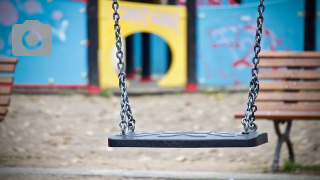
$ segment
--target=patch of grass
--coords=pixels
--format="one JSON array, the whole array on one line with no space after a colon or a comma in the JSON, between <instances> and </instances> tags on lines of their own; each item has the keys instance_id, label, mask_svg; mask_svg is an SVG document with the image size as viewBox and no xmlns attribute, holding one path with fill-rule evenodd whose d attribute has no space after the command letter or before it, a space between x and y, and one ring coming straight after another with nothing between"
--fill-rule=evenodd
<instances>
[{"instance_id":1,"label":"patch of grass","mask_svg":"<svg viewBox=\"0 0 320 180\"><path fill-rule=\"evenodd\" d=\"M290 160L286 160L283 167L282 171L287 172L305 171L318 172L320 171L320 165L306 165L296 162L291 162Z\"/></svg>"},{"instance_id":2,"label":"patch of grass","mask_svg":"<svg viewBox=\"0 0 320 180\"><path fill-rule=\"evenodd\" d=\"M230 92L223 90L219 90L213 87L210 87L206 89L207 90L202 91L202 93L209 96L213 96L216 100L220 100L223 99L230 94Z\"/></svg>"},{"instance_id":3,"label":"patch of grass","mask_svg":"<svg viewBox=\"0 0 320 180\"><path fill-rule=\"evenodd\" d=\"M209 87L203 91L202 92L203 94L210 95L219 93L218 90L213 87Z\"/></svg>"},{"instance_id":4,"label":"patch of grass","mask_svg":"<svg viewBox=\"0 0 320 180\"><path fill-rule=\"evenodd\" d=\"M16 161L22 158L7 156L9 157L0 157L0 164L3 163L9 162L10 161Z\"/></svg>"},{"instance_id":5,"label":"patch of grass","mask_svg":"<svg viewBox=\"0 0 320 180\"><path fill-rule=\"evenodd\" d=\"M61 92L60 93L59 91L58 96L61 96L62 97L67 95L67 93Z\"/></svg>"},{"instance_id":6,"label":"patch of grass","mask_svg":"<svg viewBox=\"0 0 320 180\"><path fill-rule=\"evenodd\" d=\"M178 96L184 94L180 91L175 91L171 94L176 95Z\"/></svg>"},{"instance_id":7,"label":"patch of grass","mask_svg":"<svg viewBox=\"0 0 320 180\"><path fill-rule=\"evenodd\" d=\"M99 95L99 96L107 98L109 98L113 96L113 93L109 90L103 90Z\"/></svg>"},{"instance_id":8,"label":"patch of grass","mask_svg":"<svg viewBox=\"0 0 320 180\"><path fill-rule=\"evenodd\" d=\"M223 94L229 94L230 92L226 90L218 89L213 87L209 87L207 88L203 91L201 92L204 94L208 95Z\"/></svg>"},{"instance_id":9,"label":"patch of grass","mask_svg":"<svg viewBox=\"0 0 320 180\"><path fill-rule=\"evenodd\" d=\"M8 159L4 157L0 157L0 163L4 163L8 161Z\"/></svg>"}]
</instances>

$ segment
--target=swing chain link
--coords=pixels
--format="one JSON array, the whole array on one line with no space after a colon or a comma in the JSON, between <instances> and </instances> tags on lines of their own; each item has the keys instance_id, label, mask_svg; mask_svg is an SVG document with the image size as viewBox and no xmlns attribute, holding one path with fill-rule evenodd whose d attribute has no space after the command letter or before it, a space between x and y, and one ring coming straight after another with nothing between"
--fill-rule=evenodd
<instances>
[{"instance_id":1,"label":"swing chain link","mask_svg":"<svg viewBox=\"0 0 320 180\"><path fill-rule=\"evenodd\" d=\"M256 42L255 41L254 52L255 54L252 60L253 65L254 65L251 71L252 77L250 83L249 93L248 98L247 107L245 111L245 116L241 121L244 127L244 134L248 134L250 132L254 132L258 129L258 125L254 122L256 118L255 113L257 110L257 106L255 103L255 101L258 95L259 91L259 81L258 76L259 70L258 66L260 59L259 54L261 50L260 41L261 43L263 20L264 22L263 12L265 11L265 7L263 3L264 0L260 0L260 4L258 5L258 9L259 15L257 18L257 26L255 38Z\"/></svg>"},{"instance_id":2,"label":"swing chain link","mask_svg":"<svg viewBox=\"0 0 320 180\"><path fill-rule=\"evenodd\" d=\"M122 135L125 135L127 132L127 127L129 132L134 132L135 128L135 122L129 102L129 100L127 92L127 87L125 69L125 65L123 61L122 40L121 41L120 28L120 23L119 25L120 16L118 12L119 6L119 4L117 0L113 0L112 7L114 11L113 15L113 19L115 22L114 26L116 42L115 44L117 49L116 56L118 58L119 62L117 63L117 67L119 71L118 77L119 81L119 86L121 93L121 98L120 102L121 108L120 114L121 120L119 124L121 131Z\"/></svg>"}]
</instances>

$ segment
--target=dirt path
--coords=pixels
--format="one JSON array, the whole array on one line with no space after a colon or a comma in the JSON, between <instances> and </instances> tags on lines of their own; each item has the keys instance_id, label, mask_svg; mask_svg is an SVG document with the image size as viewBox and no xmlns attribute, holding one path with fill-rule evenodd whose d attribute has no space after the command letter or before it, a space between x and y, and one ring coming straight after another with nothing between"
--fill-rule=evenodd
<instances>
[{"instance_id":1,"label":"dirt path","mask_svg":"<svg viewBox=\"0 0 320 180\"><path fill-rule=\"evenodd\" d=\"M142 170L206 171L225 172L270 172L276 140L272 122L262 120L258 120L259 130L269 133L269 144L254 148L212 149L157 149L135 148L107 148L107 135L119 132L119 101L118 97L105 98L97 96L88 96L77 94L75 95L13 95L10 110L5 121L0 124L0 167L49 167L53 168L64 167L96 168ZM233 94L217 94L213 95L195 94L162 95L148 96L139 96L131 97L130 101L137 124L137 131L192 130L241 131L242 127L239 120L234 120L233 113L236 109L244 109L247 93L235 93ZM294 121L291 135L294 146L297 161L309 165L320 164L320 121ZM287 150L285 146L282 152L282 160L287 158Z\"/></svg>"}]
</instances>

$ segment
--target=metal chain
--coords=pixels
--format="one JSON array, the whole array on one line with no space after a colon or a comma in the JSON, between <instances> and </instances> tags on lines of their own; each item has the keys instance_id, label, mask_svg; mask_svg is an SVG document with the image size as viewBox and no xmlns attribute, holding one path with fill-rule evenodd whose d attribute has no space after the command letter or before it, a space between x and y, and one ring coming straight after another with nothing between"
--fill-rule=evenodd
<instances>
[{"instance_id":1,"label":"metal chain","mask_svg":"<svg viewBox=\"0 0 320 180\"><path fill-rule=\"evenodd\" d=\"M259 89L259 83L258 76L259 70L257 66L260 60L259 55L261 48L260 44L262 36L262 27L264 19L263 14L265 7L263 3L264 0L260 0L258 8L259 15L257 19L257 27L255 39L256 41L254 48L255 55L252 60L254 66L251 71L252 77L250 83L249 93L248 98L247 107L245 113L245 117L240 121L244 126L244 133L255 132L259 128L255 122L256 117L254 113L257 111L257 105L255 105L255 101L258 95ZM119 124L122 134L126 134L127 126L129 132L134 132L135 128L135 121L133 117L127 93L127 86L126 81L125 66L123 61L122 40L121 42L120 27L119 22L120 16L118 12L119 4L117 0L113 0L112 7L114 11L113 18L115 22L114 27L116 40L116 44L117 50L116 55L119 61L117 65L119 72L118 76L119 80L119 86L121 93L121 100L120 102L121 106L120 117L121 115L121 120ZM128 117L128 121L126 120Z\"/></svg>"},{"instance_id":2,"label":"metal chain","mask_svg":"<svg viewBox=\"0 0 320 180\"><path fill-rule=\"evenodd\" d=\"M265 9L265 7L263 3L264 0L260 0L260 4L258 5L258 9L259 15L257 19L257 28L255 37L256 43L255 41L254 52L255 54L252 60L252 62L254 66L251 71L252 77L250 83L249 93L248 98L247 107L245 111L245 116L241 121L241 122L244 126L244 131L243 133L247 134L250 132L255 132L258 128L257 124L254 122L256 118L255 113L257 110L257 106L255 103L256 98L257 98L259 91L259 82L258 75L259 71L258 66L257 66L260 60L259 55L261 48L260 44L262 36L262 28L264 19L263 17L263 13Z\"/></svg>"},{"instance_id":3,"label":"metal chain","mask_svg":"<svg viewBox=\"0 0 320 180\"><path fill-rule=\"evenodd\" d=\"M119 125L121 129L121 132L124 136L127 132L127 126L129 132L134 132L135 128L135 123L129 102L127 91L127 87L125 70L125 66L123 61L123 57L122 44L120 32L120 26L119 22L120 16L118 12L119 6L119 4L117 0L113 0L112 7L114 11L113 15L113 19L115 22L114 26L116 41L115 46L116 44L117 50L116 55L119 61L117 64L117 67L119 71L118 77L119 79L119 86L121 93L121 102L120 100L121 109L120 113L121 119Z\"/></svg>"}]
</instances>

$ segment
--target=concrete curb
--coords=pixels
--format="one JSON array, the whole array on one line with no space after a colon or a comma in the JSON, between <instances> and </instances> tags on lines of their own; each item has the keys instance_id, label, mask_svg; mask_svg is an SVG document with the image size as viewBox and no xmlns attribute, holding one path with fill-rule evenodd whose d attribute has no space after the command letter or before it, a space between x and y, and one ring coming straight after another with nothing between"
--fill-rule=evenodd
<instances>
[{"instance_id":1,"label":"concrete curb","mask_svg":"<svg viewBox=\"0 0 320 180\"><path fill-rule=\"evenodd\" d=\"M298 175L276 174L262 174L240 173L232 173L228 172L224 173L220 172L196 172L170 171L146 171L124 170L115 170L93 169L79 169L47 168L20 168L0 168L0 174L24 174L29 175L33 174L64 175L87 176L115 176L120 177L143 178L153 178L166 179L195 180L320 180L320 176L304 175Z\"/></svg>"}]
</instances>

